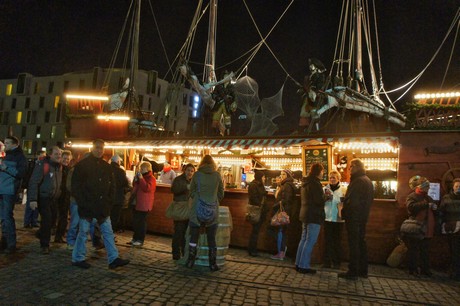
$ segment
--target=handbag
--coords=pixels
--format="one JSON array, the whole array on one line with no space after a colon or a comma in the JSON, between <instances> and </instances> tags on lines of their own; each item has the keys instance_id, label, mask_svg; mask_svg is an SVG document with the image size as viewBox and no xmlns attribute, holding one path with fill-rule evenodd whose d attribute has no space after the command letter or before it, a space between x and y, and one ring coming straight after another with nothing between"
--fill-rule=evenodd
<instances>
[{"instance_id":1,"label":"handbag","mask_svg":"<svg viewBox=\"0 0 460 306\"><path fill-rule=\"evenodd\" d=\"M280 208L271 219L271 225L274 226L282 226L290 224L290 219L289 215L285 212L284 208L281 202L280 203Z\"/></svg>"},{"instance_id":2,"label":"handbag","mask_svg":"<svg viewBox=\"0 0 460 306\"><path fill-rule=\"evenodd\" d=\"M200 223L209 224L216 220L217 216L217 209L218 205L217 201L209 203L200 198L200 174L198 174L198 202L196 208L196 212L197 218Z\"/></svg>"},{"instance_id":3,"label":"handbag","mask_svg":"<svg viewBox=\"0 0 460 306\"><path fill-rule=\"evenodd\" d=\"M403 239L405 239L422 240L425 236L425 230L422 222L419 221L411 218L404 220L400 228L400 234Z\"/></svg>"},{"instance_id":4,"label":"handbag","mask_svg":"<svg viewBox=\"0 0 460 306\"><path fill-rule=\"evenodd\" d=\"M187 201L172 201L166 210L166 214L165 212L166 217L172 219L176 221L184 220L188 220L189 219L190 211L189 202Z\"/></svg>"},{"instance_id":5,"label":"handbag","mask_svg":"<svg viewBox=\"0 0 460 306\"><path fill-rule=\"evenodd\" d=\"M262 204L260 205L261 206L248 204L247 206L246 219L246 220L252 224L256 224L259 223L261 216L262 208Z\"/></svg>"}]
</instances>

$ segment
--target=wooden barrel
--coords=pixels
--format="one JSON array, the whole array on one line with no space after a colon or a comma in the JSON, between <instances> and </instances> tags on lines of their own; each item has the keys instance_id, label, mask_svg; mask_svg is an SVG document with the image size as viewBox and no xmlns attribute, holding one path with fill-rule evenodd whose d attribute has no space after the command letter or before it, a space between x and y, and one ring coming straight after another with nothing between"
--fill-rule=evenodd
<instances>
[{"instance_id":1,"label":"wooden barrel","mask_svg":"<svg viewBox=\"0 0 460 306\"><path fill-rule=\"evenodd\" d=\"M218 266L224 265L225 260L225 256L227 253L230 240L231 236L231 232L233 227L231 214L229 208L224 206L219 206L218 226L216 236L217 255L216 262ZM201 266L209 266L209 260L208 253L209 249L207 241L207 237L206 233L202 233L204 234L200 234L197 247L197 256L195 264Z\"/></svg>"}]
</instances>

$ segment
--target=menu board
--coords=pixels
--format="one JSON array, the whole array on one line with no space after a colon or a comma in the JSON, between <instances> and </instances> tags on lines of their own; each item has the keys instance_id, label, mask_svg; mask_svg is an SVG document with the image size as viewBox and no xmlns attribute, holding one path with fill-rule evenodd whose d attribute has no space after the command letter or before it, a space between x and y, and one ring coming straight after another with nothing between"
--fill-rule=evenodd
<instances>
[{"instance_id":1,"label":"menu board","mask_svg":"<svg viewBox=\"0 0 460 306\"><path fill-rule=\"evenodd\" d=\"M310 147L303 147L302 155L303 165L303 175L306 176L309 172L312 165L316 163L321 163L324 168L324 174L321 180L323 182L328 182L329 178L329 172L331 168L331 146L312 146Z\"/></svg>"}]
</instances>

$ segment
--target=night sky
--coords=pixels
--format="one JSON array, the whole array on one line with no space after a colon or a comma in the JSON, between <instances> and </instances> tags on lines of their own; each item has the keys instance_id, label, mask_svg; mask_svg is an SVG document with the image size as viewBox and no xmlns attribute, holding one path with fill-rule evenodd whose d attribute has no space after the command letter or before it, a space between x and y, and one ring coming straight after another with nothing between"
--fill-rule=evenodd
<instances>
[{"instance_id":1,"label":"night sky","mask_svg":"<svg viewBox=\"0 0 460 306\"><path fill-rule=\"evenodd\" d=\"M0 79L17 77L18 73L27 72L37 76L54 75L96 67L108 67L130 2L126 0L1 0L0 7ZM406 83L416 76L427 64L441 43L460 5L460 0L376 0L383 79L386 89L390 90ZM294 79L301 82L307 71L307 58L314 57L320 59L329 68L332 62L342 1L296 0L272 33L267 42L279 60ZM259 37L242 0L219 0L217 40L217 68L238 58L260 41ZM172 61L186 37L198 0L151 0L153 8L165 46L168 57ZM157 70L163 78L168 68L148 1L144 0L141 25L140 59L139 68L146 70ZM259 97L273 96L286 81L286 75L266 47L262 47L248 67L249 75L258 81L260 88ZM454 40L455 28L438 56L412 90L400 103L411 100L414 93L424 90L439 90ZM277 20L290 0L246 0L260 31L265 35ZM459 38L444 86L443 91L459 90L460 81ZM207 36L207 21L201 23L194 45L190 62L203 63ZM287 113L300 107L294 82L287 80L285 84L285 103L295 103L296 107L284 107ZM244 61L240 60L224 68L231 70L238 70ZM200 73L201 68L192 65L193 69ZM394 100L403 92L391 96ZM124 45L119 52L124 53Z\"/></svg>"}]
</instances>

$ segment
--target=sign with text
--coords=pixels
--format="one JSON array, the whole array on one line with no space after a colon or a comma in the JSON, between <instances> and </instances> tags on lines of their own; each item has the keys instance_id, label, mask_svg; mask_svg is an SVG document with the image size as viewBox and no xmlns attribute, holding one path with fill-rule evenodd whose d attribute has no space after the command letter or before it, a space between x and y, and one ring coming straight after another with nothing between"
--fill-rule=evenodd
<instances>
[{"instance_id":1,"label":"sign with text","mask_svg":"<svg viewBox=\"0 0 460 306\"><path fill-rule=\"evenodd\" d=\"M303 165L303 174L304 176L308 175L310 169L313 164L318 163L322 164L324 168L324 174L321 180L323 182L328 182L329 178L329 173L331 169L331 165L332 161L331 156L331 146L311 146L309 147L303 147L302 155Z\"/></svg>"}]
</instances>

